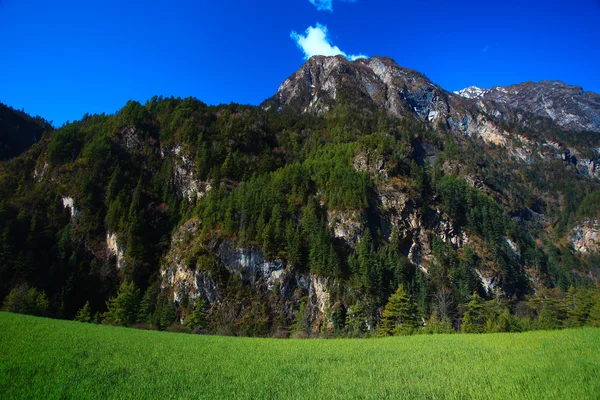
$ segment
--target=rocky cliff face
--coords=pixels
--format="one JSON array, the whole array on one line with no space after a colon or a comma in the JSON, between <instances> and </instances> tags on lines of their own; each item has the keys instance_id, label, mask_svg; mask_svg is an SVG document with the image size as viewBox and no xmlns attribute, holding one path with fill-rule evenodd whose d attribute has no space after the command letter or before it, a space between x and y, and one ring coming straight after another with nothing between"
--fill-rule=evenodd
<instances>
[{"instance_id":1,"label":"rocky cliff face","mask_svg":"<svg viewBox=\"0 0 600 400\"><path fill-rule=\"evenodd\" d=\"M284 326L289 326L293 322L301 300L305 299L310 331L317 334L331 323L329 319L330 298L328 281L315 275L294 270L281 260L266 258L260 248L253 246L239 246L231 239L215 239L206 244L197 237L201 225L199 219L193 218L180 227L173 236L170 248L160 269L161 281L161 289L171 294L174 303L181 304L186 297L194 302L200 300L208 304L214 314L231 311L232 305L227 302L231 289L229 281L234 278L239 279L249 286L263 303L268 303L274 308L272 312L283 316ZM193 250L199 248L215 262L212 269L206 268L206 264L188 257Z\"/></svg>"}]
</instances>

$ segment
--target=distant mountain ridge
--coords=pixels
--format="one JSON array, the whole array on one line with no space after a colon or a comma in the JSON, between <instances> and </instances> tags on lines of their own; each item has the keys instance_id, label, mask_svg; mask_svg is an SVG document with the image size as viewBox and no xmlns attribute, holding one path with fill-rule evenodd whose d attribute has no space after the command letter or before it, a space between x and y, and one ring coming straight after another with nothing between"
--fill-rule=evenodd
<instances>
[{"instance_id":1,"label":"distant mountain ridge","mask_svg":"<svg viewBox=\"0 0 600 400\"><path fill-rule=\"evenodd\" d=\"M566 129L581 131L582 130L600 132L600 95L593 92L586 92L579 86L572 86L559 81L540 81L539 83L528 82L512 85L506 87L498 86L488 89L483 89L473 86L454 93L458 95L470 99L476 99L501 103L514 109L526 111L542 117L548 117L560 126Z\"/></svg>"}]
</instances>

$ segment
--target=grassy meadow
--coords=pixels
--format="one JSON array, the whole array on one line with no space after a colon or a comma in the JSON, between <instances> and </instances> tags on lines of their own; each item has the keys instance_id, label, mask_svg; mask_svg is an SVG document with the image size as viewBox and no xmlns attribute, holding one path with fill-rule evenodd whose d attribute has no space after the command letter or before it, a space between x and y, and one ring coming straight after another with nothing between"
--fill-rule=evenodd
<instances>
[{"instance_id":1,"label":"grassy meadow","mask_svg":"<svg viewBox=\"0 0 600 400\"><path fill-rule=\"evenodd\" d=\"M600 397L600 329L591 328L557 331L541 331L513 334L409 336L378 339L294 340L242 338L192 335L118 328L5 313L0 313L0 399L103 398L161 398L297 398L301 399L356 398L417 398L580 399Z\"/></svg>"}]
</instances>

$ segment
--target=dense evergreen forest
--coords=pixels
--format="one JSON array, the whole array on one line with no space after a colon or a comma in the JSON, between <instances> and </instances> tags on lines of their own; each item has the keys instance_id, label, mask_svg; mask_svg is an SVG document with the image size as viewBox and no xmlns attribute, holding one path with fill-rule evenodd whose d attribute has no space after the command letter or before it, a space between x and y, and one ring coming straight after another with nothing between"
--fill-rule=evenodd
<instances>
[{"instance_id":1,"label":"dense evergreen forest","mask_svg":"<svg viewBox=\"0 0 600 400\"><path fill-rule=\"evenodd\" d=\"M411 117L393 118L381 111L344 103L323 115L303 114L238 105L208 106L195 99L155 97L144 104L132 101L114 115L90 115L53 131L35 118L37 142L30 150L14 145L4 158L23 153L0 164L0 294L5 310L90 322L208 333L266 336L309 335L357 337L406 333L522 331L600 324L599 256L594 253L576 253L566 236L584 218L600 218L599 181L580 174L561 159L521 163L507 156L501 147L487 145L477 138L456 136L446 126L431 128ZM325 283L328 301L318 324L312 297L298 286L292 295L277 284L266 291L233 272L221 260L218 246L226 240L241 248L259 249L265 259L280 262L300 277L314 277ZM174 251L174 239L193 220L198 225L177 255L189 270L210 278L219 300L193 294L175 298L163 271ZM582 138L541 121L521 131L533 139L543 134L577 146ZM338 235L332 221L334 216L355 227L353 234ZM388 207L391 195L405 199L401 211ZM424 234L420 260L416 262L414 240ZM117 237L118 249L107 248L107 238ZM2 144L24 135L12 130ZM16 119L4 110L0 122ZM20 130L34 128L12 124Z\"/></svg>"}]
</instances>

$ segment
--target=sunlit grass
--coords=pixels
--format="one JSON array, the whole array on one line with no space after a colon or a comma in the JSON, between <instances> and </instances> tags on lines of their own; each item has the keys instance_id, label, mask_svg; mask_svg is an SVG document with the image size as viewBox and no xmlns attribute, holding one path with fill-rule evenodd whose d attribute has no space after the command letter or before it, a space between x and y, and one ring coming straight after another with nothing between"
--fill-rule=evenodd
<instances>
[{"instance_id":1,"label":"sunlit grass","mask_svg":"<svg viewBox=\"0 0 600 400\"><path fill-rule=\"evenodd\" d=\"M381 339L287 340L201 336L117 328L4 313L0 313L0 398L279 398L426 398L579 399L600 397L600 329L586 329L508 334L416 336Z\"/></svg>"}]
</instances>

